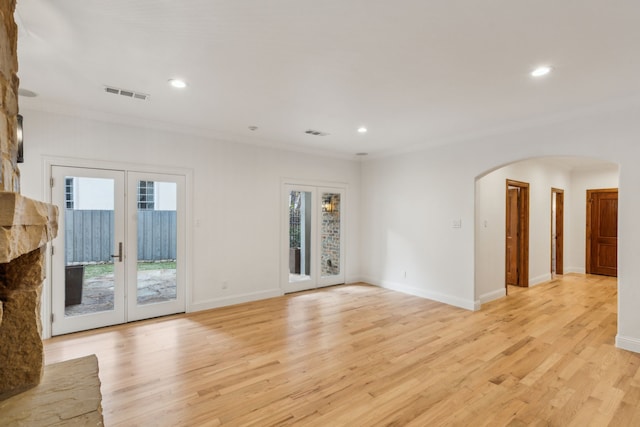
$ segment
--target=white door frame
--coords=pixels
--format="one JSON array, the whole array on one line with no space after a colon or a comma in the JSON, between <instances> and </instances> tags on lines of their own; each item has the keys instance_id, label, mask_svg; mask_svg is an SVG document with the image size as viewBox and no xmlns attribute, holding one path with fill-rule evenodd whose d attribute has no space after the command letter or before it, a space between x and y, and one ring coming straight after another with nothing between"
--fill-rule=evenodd
<instances>
[{"instance_id":1,"label":"white door frame","mask_svg":"<svg viewBox=\"0 0 640 427\"><path fill-rule=\"evenodd\" d=\"M42 156L42 200L51 204L51 191L50 184L52 176L51 172L53 166L119 170L178 175L184 176L185 184L185 196L184 211L185 225L184 264L185 306L186 312L191 312L193 303L192 299L193 293L192 275L193 269L192 245L193 237L193 169L170 166L141 164L129 162L116 162L56 156ZM47 339L52 337L51 324L52 283L51 276L51 262L46 262L46 277L43 284L41 309L42 323L42 338ZM51 255L51 241L47 245L47 253Z\"/></svg>"}]
</instances>

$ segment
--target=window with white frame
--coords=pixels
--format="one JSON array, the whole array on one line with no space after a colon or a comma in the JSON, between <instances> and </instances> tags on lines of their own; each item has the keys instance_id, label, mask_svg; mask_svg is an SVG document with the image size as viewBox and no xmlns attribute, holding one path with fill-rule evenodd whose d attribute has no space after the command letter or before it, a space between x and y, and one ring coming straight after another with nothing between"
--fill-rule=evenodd
<instances>
[{"instance_id":1,"label":"window with white frame","mask_svg":"<svg viewBox=\"0 0 640 427\"><path fill-rule=\"evenodd\" d=\"M70 177L66 177L65 180L65 205L66 209L73 209L75 208L74 201L74 179Z\"/></svg>"},{"instance_id":2,"label":"window with white frame","mask_svg":"<svg viewBox=\"0 0 640 427\"><path fill-rule=\"evenodd\" d=\"M138 209L143 210L153 210L155 206L154 183L153 181L142 181L142 180L138 182Z\"/></svg>"}]
</instances>

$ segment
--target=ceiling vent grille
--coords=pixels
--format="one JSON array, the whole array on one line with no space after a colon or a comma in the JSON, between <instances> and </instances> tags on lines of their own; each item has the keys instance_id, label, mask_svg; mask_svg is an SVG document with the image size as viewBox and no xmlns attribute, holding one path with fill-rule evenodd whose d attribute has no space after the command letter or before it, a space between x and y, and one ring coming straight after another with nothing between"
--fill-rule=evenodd
<instances>
[{"instance_id":1,"label":"ceiling vent grille","mask_svg":"<svg viewBox=\"0 0 640 427\"><path fill-rule=\"evenodd\" d=\"M330 134L328 133L319 131L310 129L305 131L306 134L317 136L326 136Z\"/></svg>"},{"instance_id":2,"label":"ceiling vent grille","mask_svg":"<svg viewBox=\"0 0 640 427\"><path fill-rule=\"evenodd\" d=\"M125 96L125 97L138 99L143 100L149 100L150 95L130 90L122 89L114 87L108 86L104 87L105 92L113 94Z\"/></svg>"}]
</instances>

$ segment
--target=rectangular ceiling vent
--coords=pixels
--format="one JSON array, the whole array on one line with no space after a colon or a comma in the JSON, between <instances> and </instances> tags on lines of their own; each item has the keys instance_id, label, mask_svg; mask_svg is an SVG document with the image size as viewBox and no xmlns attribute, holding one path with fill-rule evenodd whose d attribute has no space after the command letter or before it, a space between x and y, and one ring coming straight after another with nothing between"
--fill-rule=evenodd
<instances>
[{"instance_id":1,"label":"rectangular ceiling vent","mask_svg":"<svg viewBox=\"0 0 640 427\"><path fill-rule=\"evenodd\" d=\"M305 131L306 134L317 136L326 136L330 134L328 133L319 131L310 129Z\"/></svg>"},{"instance_id":2,"label":"rectangular ceiling vent","mask_svg":"<svg viewBox=\"0 0 640 427\"><path fill-rule=\"evenodd\" d=\"M150 95L130 90L122 89L114 87L108 86L104 87L105 92L113 94L125 96L125 97L138 99L143 100L149 100Z\"/></svg>"}]
</instances>

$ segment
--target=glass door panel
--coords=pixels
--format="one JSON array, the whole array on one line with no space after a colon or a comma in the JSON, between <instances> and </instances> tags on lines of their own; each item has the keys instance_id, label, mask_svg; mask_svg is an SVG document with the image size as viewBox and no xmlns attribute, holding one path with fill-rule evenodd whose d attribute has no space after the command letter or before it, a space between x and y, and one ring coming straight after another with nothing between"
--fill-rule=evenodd
<instances>
[{"instance_id":1,"label":"glass door panel","mask_svg":"<svg viewBox=\"0 0 640 427\"><path fill-rule=\"evenodd\" d=\"M314 202L315 190L299 186L286 186L285 192L286 210L286 250L285 258L286 262L285 287L288 292L292 292L316 287L313 280L314 269L313 261L314 251L314 235L315 227Z\"/></svg>"},{"instance_id":2,"label":"glass door panel","mask_svg":"<svg viewBox=\"0 0 640 427\"><path fill-rule=\"evenodd\" d=\"M321 276L325 277L339 275L341 263L340 230L341 226L340 217L340 193L329 193L323 192L321 195L322 202L321 217L322 215L320 232L321 240Z\"/></svg>"},{"instance_id":3,"label":"glass door panel","mask_svg":"<svg viewBox=\"0 0 640 427\"><path fill-rule=\"evenodd\" d=\"M53 279L52 310L54 317L51 332L55 335L124 322L124 224L122 218L124 206L124 174L120 171L100 170L76 168L52 167L52 202L59 207L59 236L53 241L52 272Z\"/></svg>"},{"instance_id":4,"label":"glass door panel","mask_svg":"<svg viewBox=\"0 0 640 427\"><path fill-rule=\"evenodd\" d=\"M311 192L297 191L290 191L289 197L289 282L298 282L310 279L311 269L310 257L311 251L311 213L312 199Z\"/></svg>"},{"instance_id":5,"label":"glass door panel","mask_svg":"<svg viewBox=\"0 0 640 427\"><path fill-rule=\"evenodd\" d=\"M129 240L128 295L129 319L134 320L176 313L185 311L184 283L182 271L184 244L184 222L183 218L184 190L184 178L180 176L129 172L128 177L129 195L128 208L136 213L131 214L132 221L129 227Z\"/></svg>"},{"instance_id":6,"label":"glass door panel","mask_svg":"<svg viewBox=\"0 0 640 427\"><path fill-rule=\"evenodd\" d=\"M141 180L137 180L138 198L136 205L137 211L137 273L135 278L137 282L137 304L141 305L176 300L176 260L177 246L176 242L177 230L176 222L177 212L176 183Z\"/></svg>"},{"instance_id":7,"label":"glass door panel","mask_svg":"<svg viewBox=\"0 0 640 427\"><path fill-rule=\"evenodd\" d=\"M344 258L342 228L343 218L342 214L343 210L343 190L339 189L322 189L319 193L321 203L319 232L320 236L320 276L318 282L319 285L330 285L344 283L344 275L343 270Z\"/></svg>"}]
</instances>

